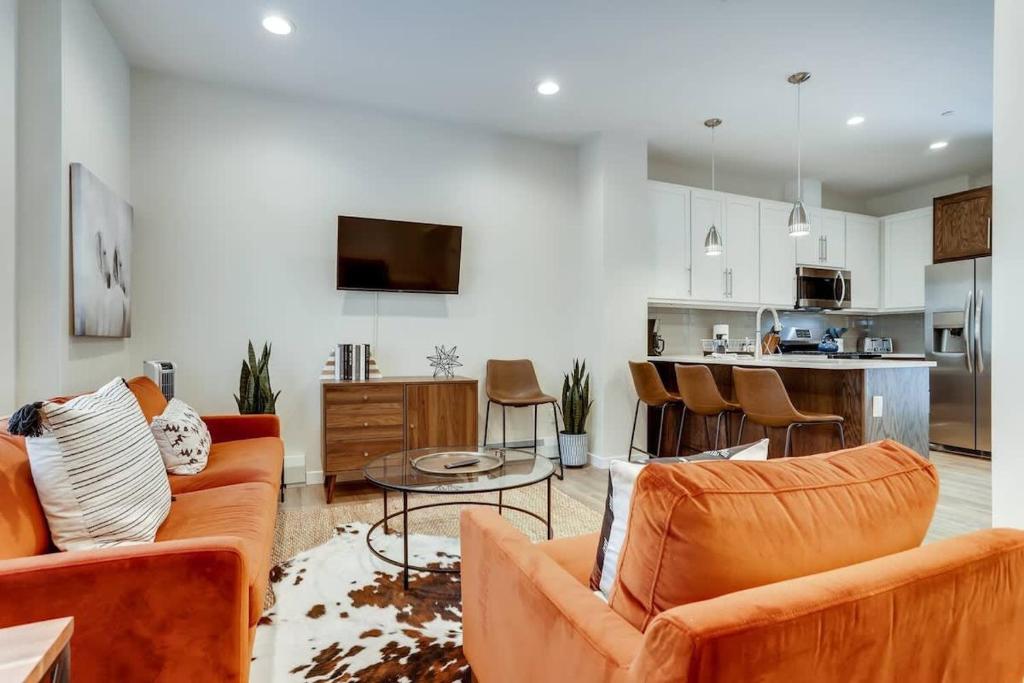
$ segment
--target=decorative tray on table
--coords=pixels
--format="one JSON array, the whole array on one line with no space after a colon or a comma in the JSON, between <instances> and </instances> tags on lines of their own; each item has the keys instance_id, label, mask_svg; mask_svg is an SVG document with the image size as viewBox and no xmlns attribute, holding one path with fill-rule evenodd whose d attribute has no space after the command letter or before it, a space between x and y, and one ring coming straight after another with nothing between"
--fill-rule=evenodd
<instances>
[{"instance_id":1,"label":"decorative tray on table","mask_svg":"<svg viewBox=\"0 0 1024 683\"><path fill-rule=\"evenodd\" d=\"M491 471L504 466L504 453L501 449L492 451L452 451L428 454L418 457L411 461L412 466L419 471L434 475L446 475L477 474Z\"/></svg>"}]
</instances>

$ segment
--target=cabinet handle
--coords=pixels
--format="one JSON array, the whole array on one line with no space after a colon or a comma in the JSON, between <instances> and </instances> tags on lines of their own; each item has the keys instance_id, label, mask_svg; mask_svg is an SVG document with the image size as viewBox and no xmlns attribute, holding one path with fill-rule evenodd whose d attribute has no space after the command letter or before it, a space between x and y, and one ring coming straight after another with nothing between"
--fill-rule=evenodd
<instances>
[{"instance_id":1,"label":"cabinet handle","mask_svg":"<svg viewBox=\"0 0 1024 683\"><path fill-rule=\"evenodd\" d=\"M369 455L367 451L364 451L363 455L364 457L368 457L368 455Z\"/></svg>"},{"instance_id":2,"label":"cabinet handle","mask_svg":"<svg viewBox=\"0 0 1024 683\"><path fill-rule=\"evenodd\" d=\"M415 424L410 424L409 427L411 429L415 429Z\"/></svg>"},{"instance_id":3,"label":"cabinet handle","mask_svg":"<svg viewBox=\"0 0 1024 683\"><path fill-rule=\"evenodd\" d=\"M728 269L723 269L723 296L727 298L728 296Z\"/></svg>"},{"instance_id":4,"label":"cabinet handle","mask_svg":"<svg viewBox=\"0 0 1024 683\"><path fill-rule=\"evenodd\" d=\"M824 250L824 260L828 262L828 239L827 235L823 236Z\"/></svg>"},{"instance_id":5,"label":"cabinet handle","mask_svg":"<svg viewBox=\"0 0 1024 683\"><path fill-rule=\"evenodd\" d=\"M368 401L368 395L363 394L363 400L366 401Z\"/></svg>"},{"instance_id":6,"label":"cabinet handle","mask_svg":"<svg viewBox=\"0 0 1024 683\"><path fill-rule=\"evenodd\" d=\"M731 299L734 295L734 272L732 268L729 268L729 296Z\"/></svg>"},{"instance_id":7,"label":"cabinet handle","mask_svg":"<svg viewBox=\"0 0 1024 683\"><path fill-rule=\"evenodd\" d=\"M363 427L368 427L368 422L364 422L363 425Z\"/></svg>"}]
</instances>

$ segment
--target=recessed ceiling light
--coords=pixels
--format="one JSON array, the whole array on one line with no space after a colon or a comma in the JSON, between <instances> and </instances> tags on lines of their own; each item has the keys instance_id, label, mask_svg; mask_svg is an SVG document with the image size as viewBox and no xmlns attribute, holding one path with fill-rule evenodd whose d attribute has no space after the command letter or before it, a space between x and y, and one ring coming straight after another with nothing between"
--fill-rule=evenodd
<instances>
[{"instance_id":1,"label":"recessed ceiling light","mask_svg":"<svg viewBox=\"0 0 1024 683\"><path fill-rule=\"evenodd\" d=\"M269 15L262 20L262 25L267 31L276 35L288 35L293 32L294 26L288 19L278 15Z\"/></svg>"},{"instance_id":2,"label":"recessed ceiling light","mask_svg":"<svg viewBox=\"0 0 1024 683\"><path fill-rule=\"evenodd\" d=\"M560 91L560 87L558 83L552 80L544 80L537 85L537 93L544 95L554 95Z\"/></svg>"},{"instance_id":3,"label":"recessed ceiling light","mask_svg":"<svg viewBox=\"0 0 1024 683\"><path fill-rule=\"evenodd\" d=\"M861 115L856 115L849 118L846 122L847 126L856 126L861 124L865 122L865 117Z\"/></svg>"},{"instance_id":4,"label":"recessed ceiling light","mask_svg":"<svg viewBox=\"0 0 1024 683\"><path fill-rule=\"evenodd\" d=\"M929 149L934 150L940 150L946 148L948 145L948 141L941 140L934 142L929 145Z\"/></svg>"}]
</instances>

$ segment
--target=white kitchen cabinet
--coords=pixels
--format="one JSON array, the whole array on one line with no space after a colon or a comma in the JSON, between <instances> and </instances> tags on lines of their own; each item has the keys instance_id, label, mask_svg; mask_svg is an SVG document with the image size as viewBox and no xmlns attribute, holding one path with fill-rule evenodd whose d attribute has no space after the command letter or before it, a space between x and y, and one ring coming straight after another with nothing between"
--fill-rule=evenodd
<instances>
[{"instance_id":1,"label":"white kitchen cabinet","mask_svg":"<svg viewBox=\"0 0 1024 683\"><path fill-rule=\"evenodd\" d=\"M797 242L797 262L802 265L835 268L846 268L846 221L844 213L820 208L806 208L811 230L809 235L795 238Z\"/></svg>"},{"instance_id":2,"label":"white kitchen cabinet","mask_svg":"<svg viewBox=\"0 0 1024 683\"><path fill-rule=\"evenodd\" d=\"M724 249L722 254L715 256L706 255L704 249L704 241L710 225L715 224L725 245L726 226L724 222L725 210L724 196L720 193L693 189L691 196L692 298L704 301L727 301L727 274L726 255Z\"/></svg>"},{"instance_id":3,"label":"white kitchen cabinet","mask_svg":"<svg viewBox=\"0 0 1024 683\"><path fill-rule=\"evenodd\" d=\"M758 199L702 190L692 190L691 197L692 298L696 300L756 304L759 298ZM712 223L717 227L723 243L722 255L710 256L704 252L704 243L708 229Z\"/></svg>"},{"instance_id":4,"label":"white kitchen cabinet","mask_svg":"<svg viewBox=\"0 0 1024 683\"><path fill-rule=\"evenodd\" d=\"M655 246L653 257L652 289L651 296L655 298L684 299L692 296L691 285L690 206L690 189L681 186L649 180L648 191L654 232Z\"/></svg>"},{"instance_id":5,"label":"white kitchen cabinet","mask_svg":"<svg viewBox=\"0 0 1024 683\"><path fill-rule=\"evenodd\" d=\"M762 200L760 204L760 293L761 303L778 307L792 308L796 299L795 274L797 239L790 236L788 232L788 218L791 208L790 204Z\"/></svg>"},{"instance_id":6,"label":"white kitchen cabinet","mask_svg":"<svg viewBox=\"0 0 1024 683\"><path fill-rule=\"evenodd\" d=\"M852 308L860 310L867 309L878 309L881 305L881 253L880 220L876 217L854 214L846 214L846 266L850 273L852 281Z\"/></svg>"},{"instance_id":7,"label":"white kitchen cabinet","mask_svg":"<svg viewBox=\"0 0 1024 683\"><path fill-rule=\"evenodd\" d=\"M925 301L925 267L932 262L932 208L928 207L883 218L884 242L884 296L883 305L886 310L923 309Z\"/></svg>"},{"instance_id":8,"label":"white kitchen cabinet","mask_svg":"<svg viewBox=\"0 0 1024 683\"><path fill-rule=\"evenodd\" d=\"M759 236L759 201L752 198L733 195L727 195L725 201L725 249L727 276L727 300L731 302L756 304L760 301Z\"/></svg>"}]
</instances>

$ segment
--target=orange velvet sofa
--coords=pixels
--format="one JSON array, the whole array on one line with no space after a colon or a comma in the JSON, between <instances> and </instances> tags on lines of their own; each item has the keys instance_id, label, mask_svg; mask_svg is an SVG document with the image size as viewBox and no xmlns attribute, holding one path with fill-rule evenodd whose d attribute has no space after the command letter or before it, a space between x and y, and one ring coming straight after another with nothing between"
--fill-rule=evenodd
<instances>
[{"instance_id":1,"label":"orange velvet sofa","mask_svg":"<svg viewBox=\"0 0 1024 683\"><path fill-rule=\"evenodd\" d=\"M787 683L880 682L1019 683L1024 677L1024 531L991 529L917 547L924 531L902 551L685 603L666 607L639 629L590 590L589 582L598 542L598 534L533 543L493 510L466 509L461 518L464 650L475 680L484 683L544 682L629 683L734 682ZM679 581L715 581L714 567L700 566L713 552L729 551L722 536L741 534L737 522L759 530L818 522L788 514L768 520L765 500L785 491L787 514L816 501L813 484L802 490L775 484L759 474L758 463L717 463L647 466L676 468L687 492L688 528L671 528L677 538L696 535L670 567L661 566L658 571L679 570ZM829 485L830 504L816 508L834 528L838 557L871 537L849 540L837 520L847 513L871 520L872 497L897 492L911 503L918 527L923 509L930 520L938 481L928 484L928 464L913 482L863 473L871 494ZM748 562L762 550L769 563L787 555L786 533L749 533L736 553ZM881 448L899 457L897 444L879 443L844 452L863 455ZM713 517L729 507L738 512L717 531ZM645 548L623 549L623 558L642 556ZM620 559L619 571L631 571L627 561ZM744 475L750 488L740 492ZM635 493L631 515L638 514ZM696 572L679 569L689 562ZM849 470L853 459L839 464Z\"/></svg>"},{"instance_id":2,"label":"orange velvet sofa","mask_svg":"<svg viewBox=\"0 0 1024 683\"><path fill-rule=\"evenodd\" d=\"M72 670L75 681L247 681L252 641L267 587L283 461L283 448L276 416L204 416L213 440L208 466L199 475L168 477L173 496L170 512L153 543L86 551L58 552L52 545L45 517L33 484L24 440L0 430L0 627L73 615ZM156 384L141 376L128 382L149 421L167 405Z\"/></svg>"}]
</instances>

